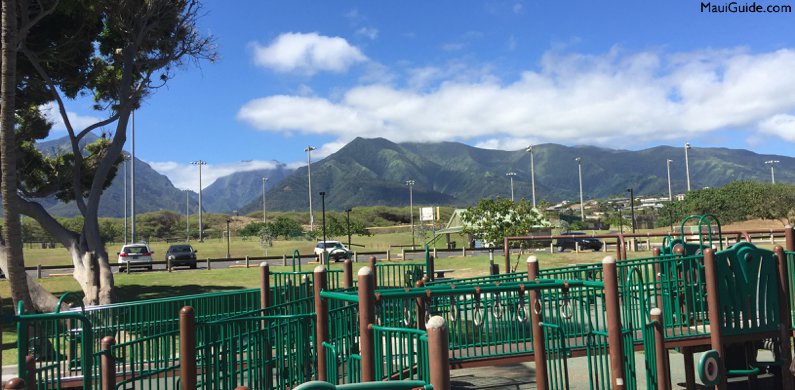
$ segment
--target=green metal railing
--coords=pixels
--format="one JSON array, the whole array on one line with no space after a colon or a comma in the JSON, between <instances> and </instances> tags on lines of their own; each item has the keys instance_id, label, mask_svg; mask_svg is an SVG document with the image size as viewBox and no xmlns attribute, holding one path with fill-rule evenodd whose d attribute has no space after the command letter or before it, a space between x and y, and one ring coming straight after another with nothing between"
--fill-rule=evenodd
<instances>
[{"instance_id":1,"label":"green metal railing","mask_svg":"<svg viewBox=\"0 0 795 390\"><path fill-rule=\"evenodd\" d=\"M197 365L200 372L198 388L207 389L231 389L243 385L253 389L280 389L293 387L310 380L315 373L314 336L314 314L287 316L252 316L197 323L197 340L204 340L197 342Z\"/></svg>"},{"instance_id":2,"label":"green metal railing","mask_svg":"<svg viewBox=\"0 0 795 390\"><path fill-rule=\"evenodd\" d=\"M414 287L416 282L425 277L426 267L426 263L388 263L382 262L377 264L377 284L378 288L393 288Z\"/></svg>"},{"instance_id":3,"label":"green metal railing","mask_svg":"<svg viewBox=\"0 0 795 390\"><path fill-rule=\"evenodd\" d=\"M502 274L481 276L462 278L447 278L439 280L429 281L425 283L425 286L450 285L462 286L465 285L477 285L486 283L505 282L519 282L527 280L527 272L512 272Z\"/></svg>"},{"instance_id":4,"label":"green metal railing","mask_svg":"<svg viewBox=\"0 0 795 390\"><path fill-rule=\"evenodd\" d=\"M33 356L36 361L36 381L38 389L60 389L64 378L73 377L82 377L83 389L92 389L93 379L96 375L92 366L95 360L93 339L94 335L90 320L81 313L73 312L38 314L21 314L22 302L19 302L19 314L12 318L3 318L4 323L15 322L17 327L18 365L18 375L23 378L27 378L28 372L25 363L27 354Z\"/></svg>"},{"instance_id":5,"label":"green metal railing","mask_svg":"<svg viewBox=\"0 0 795 390\"><path fill-rule=\"evenodd\" d=\"M177 388L179 380L179 330L173 330L158 334L139 338L112 346L110 350L111 355L115 358L117 379L116 388L121 389L134 388L139 389L150 388Z\"/></svg>"},{"instance_id":6,"label":"green metal railing","mask_svg":"<svg viewBox=\"0 0 795 390\"><path fill-rule=\"evenodd\" d=\"M789 273L788 283L790 302L791 318L795 318L795 277L791 276L795 273L795 252L785 251L785 255L787 264L787 268ZM795 320L791 327L794 332L795 330Z\"/></svg>"},{"instance_id":7,"label":"green metal railing","mask_svg":"<svg viewBox=\"0 0 795 390\"><path fill-rule=\"evenodd\" d=\"M382 380L394 380L415 379L430 382L427 360L422 362L421 356L427 356L427 335L425 331L413 329L384 327L375 325L373 329L375 343L374 348L375 356L382 357L376 361L375 370L375 378ZM426 353L421 353L423 348Z\"/></svg>"}]
</instances>

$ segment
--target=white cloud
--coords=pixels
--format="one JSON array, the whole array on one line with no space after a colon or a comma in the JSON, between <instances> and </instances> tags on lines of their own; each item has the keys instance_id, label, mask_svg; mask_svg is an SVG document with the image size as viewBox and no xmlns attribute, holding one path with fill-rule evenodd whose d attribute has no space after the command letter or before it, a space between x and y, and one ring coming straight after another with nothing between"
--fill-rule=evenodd
<instances>
[{"instance_id":1,"label":"white cloud","mask_svg":"<svg viewBox=\"0 0 795 390\"><path fill-rule=\"evenodd\" d=\"M344 38L323 36L316 33L283 33L276 38L267 46L263 46L258 43L252 43L254 60L257 65L272 69L279 72L292 72L312 75L320 71L345 72L352 65L356 63L366 61L367 57L357 48L350 45Z\"/></svg>"},{"instance_id":2,"label":"white cloud","mask_svg":"<svg viewBox=\"0 0 795 390\"><path fill-rule=\"evenodd\" d=\"M780 115L775 115L760 122L758 127L760 132L777 136L791 142L795 142L795 116L786 114L778 114Z\"/></svg>"},{"instance_id":3,"label":"white cloud","mask_svg":"<svg viewBox=\"0 0 795 390\"><path fill-rule=\"evenodd\" d=\"M148 163L153 169L166 176L171 180L175 187L182 189L189 189L195 192L198 192L199 183L198 168L190 163L164 162L150 162ZM205 188L210 185L218 178L237 172L265 169L271 169L276 168L278 163L273 161L264 161L252 160L233 163L217 164L208 163L202 167L202 187Z\"/></svg>"},{"instance_id":4,"label":"white cloud","mask_svg":"<svg viewBox=\"0 0 795 390\"><path fill-rule=\"evenodd\" d=\"M65 131L66 127L60 112L54 103L49 103L40 107L41 110L44 114L48 121L53 123L52 131ZM87 127L103 120L97 117L80 115L71 111L67 111L67 115L71 124L73 129L77 132L81 131Z\"/></svg>"},{"instance_id":5,"label":"white cloud","mask_svg":"<svg viewBox=\"0 0 795 390\"><path fill-rule=\"evenodd\" d=\"M356 32L357 35L363 36L370 39L370 40L374 40L378 38L379 31L377 28L373 27L360 27Z\"/></svg>"},{"instance_id":6,"label":"white cloud","mask_svg":"<svg viewBox=\"0 0 795 390\"><path fill-rule=\"evenodd\" d=\"M528 138L491 138L477 143L473 146L484 149L503 150L512 151L526 149L528 145L538 144L538 141Z\"/></svg>"},{"instance_id":7,"label":"white cloud","mask_svg":"<svg viewBox=\"0 0 795 390\"><path fill-rule=\"evenodd\" d=\"M615 48L601 55L550 52L543 56L537 69L523 71L515 81L504 83L491 73L462 79L433 67L415 68L407 75L406 88L383 84L357 85L332 98L288 96L271 96L249 101L240 110L237 118L263 131L332 135L342 139L379 136L395 141L434 141L488 139L484 146L512 139L534 139L540 142L580 143L585 138L591 143L622 147L658 140L686 139L720 129L756 128L779 135L793 137L794 132L789 113L795 111L795 73L789 72L795 65L795 50L784 49L772 52L750 53L742 49L673 53L654 51L630 53Z\"/></svg>"}]
</instances>

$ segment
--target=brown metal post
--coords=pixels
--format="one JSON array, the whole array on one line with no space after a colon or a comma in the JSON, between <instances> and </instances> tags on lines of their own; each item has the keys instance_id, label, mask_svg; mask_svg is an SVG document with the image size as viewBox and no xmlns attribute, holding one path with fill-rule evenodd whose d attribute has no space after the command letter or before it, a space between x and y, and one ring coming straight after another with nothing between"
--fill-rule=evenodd
<instances>
[{"instance_id":1,"label":"brown metal post","mask_svg":"<svg viewBox=\"0 0 795 390\"><path fill-rule=\"evenodd\" d=\"M185 306L180 311L180 364L181 368L180 373L182 386L180 390L195 390L197 383L196 350L195 325L195 316L194 309L189 306Z\"/></svg>"},{"instance_id":2,"label":"brown metal post","mask_svg":"<svg viewBox=\"0 0 795 390\"><path fill-rule=\"evenodd\" d=\"M434 316L429 321L427 325L428 349L428 359L430 382L434 389L450 389L451 385L450 374L448 330L445 320L439 316Z\"/></svg>"},{"instance_id":3,"label":"brown metal post","mask_svg":"<svg viewBox=\"0 0 795 390\"><path fill-rule=\"evenodd\" d=\"M111 336L106 336L101 341L101 348L103 353L101 357L101 386L102 390L115 390L116 386L116 373L115 358L112 353L111 349L114 344L115 346L115 339Z\"/></svg>"},{"instance_id":4,"label":"brown metal post","mask_svg":"<svg viewBox=\"0 0 795 390\"><path fill-rule=\"evenodd\" d=\"M650 313L651 317L651 320L655 322L654 328L655 340L656 367L657 375L657 390L667 390L671 389L670 376L670 370L668 356L668 352L665 346L665 336L662 312L662 310L658 308L653 308Z\"/></svg>"},{"instance_id":5,"label":"brown metal post","mask_svg":"<svg viewBox=\"0 0 795 390\"><path fill-rule=\"evenodd\" d=\"M250 388L246 386L239 386L234 389L236 390L250 390Z\"/></svg>"},{"instance_id":6,"label":"brown metal post","mask_svg":"<svg viewBox=\"0 0 795 390\"><path fill-rule=\"evenodd\" d=\"M19 378L13 378L7 382L4 387L4 389L9 390L19 390L24 389L26 388L25 381Z\"/></svg>"},{"instance_id":7,"label":"brown metal post","mask_svg":"<svg viewBox=\"0 0 795 390\"><path fill-rule=\"evenodd\" d=\"M422 296L416 298L416 316L417 322L416 327L420 330L426 330L426 325L425 321L426 311L425 298ZM424 286L425 279L421 279L415 283L415 287L419 288Z\"/></svg>"},{"instance_id":8,"label":"brown metal post","mask_svg":"<svg viewBox=\"0 0 795 390\"><path fill-rule=\"evenodd\" d=\"M529 299L533 337L534 358L536 373L536 386L538 390L547 390L548 388L546 355L544 337L544 332L541 326L543 319L543 306L537 307L536 304L541 302L540 292L535 289L530 289L529 294ZM528 279L531 283L537 280L539 268L537 256L529 256L527 260Z\"/></svg>"},{"instance_id":9,"label":"brown metal post","mask_svg":"<svg viewBox=\"0 0 795 390\"><path fill-rule=\"evenodd\" d=\"M506 273L509 273L510 267L510 256L509 245L508 247L509 242L508 237L504 238L504 261Z\"/></svg>"},{"instance_id":10,"label":"brown metal post","mask_svg":"<svg viewBox=\"0 0 795 390\"><path fill-rule=\"evenodd\" d=\"M377 269L377 260L375 256L370 256L368 259L368 264L371 271L371 276L373 279L373 290L376 290L378 288Z\"/></svg>"},{"instance_id":11,"label":"brown metal post","mask_svg":"<svg viewBox=\"0 0 795 390\"><path fill-rule=\"evenodd\" d=\"M261 309L267 309L271 304L270 274L269 264L266 262L262 262L260 265L260 299Z\"/></svg>"},{"instance_id":12,"label":"brown metal post","mask_svg":"<svg viewBox=\"0 0 795 390\"><path fill-rule=\"evenodd\" d=\"M780 332L781 342L778 344L782 347L781 354L778 358L782 360L782 388L789 390L795 389L795 383L793 376L786 368L790 367L792 359L792 353L791 340L792 334L791 327L792 321L790 309L789 280L789 273L787 261L784 250L781 246L776 246L774 250L777 257L777 262L779 274L779 281L778 285L779 291L779 311L781 316L780 321Z\"/></svg>"},{"instance_id":13,"label":"brown metal post","mask_svg":"<svg viewBox=\"0 0 795 390\"><path fill-rule=\"evenodd\" d=\"M625 359L624 355L622 335L622 329L620 317L620 308L618 288L618 280L616 262L614 258L607 256L602 261L603 268L604 288L604 292L606 304L606 316L610 360L611 378L611 389L621 390L625 389L625 370L624 363Z\"/></svg>"},{"instance_id":14,"label":"brown metal post","mask_svg":"<svg viewBox=\"0 0 795 390\"><path fill-rule=\"evenodd\" d=\"M345 260L343 264L344 278L344 288L348 289L353 287L352 263L352 261L350 260Z\"/></svg>"},{"instance_id":15,"label":"brown metal post","mask_svg":"<svg viewBox=\"0 0 795 390\"><path fill-rule=\"evenodd\" d=\"M25 361L26 369L27 373L27 377L25 381L26 386L22 388L26 388L29 390L36 390L36 363L35 358L31 355L27 355Z\"/></svg>"},{"instance_id":16,"label":"brown metal post","mask_svg":"<svg viewBox=\"0 0 795 390\"><path fill-rule=\"evenodd\" d=\"M327 289L327 271L325 267L321 266L317 266L314 270L314 300L316 316L316 324L315 328L316 332L317 370L317 379L321 381L330 381L326 376L327 364L323 342L329 341L328 316L328 302L321 298L321 291Z\"/></svg>"},{"instance_id":17,"label":"brown metal post","mask_svg":"<svg viewBox=\"0 0 795 390\"><path fill-rule=\"evenodd\" d=\"M786 225L785 228L785 249L788 251L795 251L795 231L793 231L793 226L791 225Z\"/></svg>"},{"instance_id":18,"label":"brown metal post","mask_svg":"<svg viewBox=\"0 0 795 390\"><path fill-rule=\"evenodd\" d=\"M722 343L721 314L720 299L718 289L716 262L714 252L711 248L704 249L703 256L707 293L708 315L710 323L710 334L711 348L716 351L721 359L725 359L724 349ZM714 388L724 390L727 386L725 365L719 366L721 382Z\"/></svg>"},{"instance_id":19,"label":"brown metal post","mask_svg":"<svg viewBox=\"0 0 795 390\"><path fill-rule=\"evenodd\" d=\"M364 266L360 269L357 274L359 309L360 354L361 356L361 382L369 382L375 380L375 368L374 341L373 332L371 326L373 324L375 315L375 305L374 298L375 286L372 268ZM374 258L371 258L371 263L374 263Z\"/></svg>"}]
</instances>

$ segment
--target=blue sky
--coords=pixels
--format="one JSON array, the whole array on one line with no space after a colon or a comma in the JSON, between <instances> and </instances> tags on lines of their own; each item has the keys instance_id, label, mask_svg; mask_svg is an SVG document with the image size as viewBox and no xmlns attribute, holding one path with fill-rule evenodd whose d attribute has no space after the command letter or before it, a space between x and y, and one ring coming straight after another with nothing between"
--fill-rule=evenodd
<instances>
[{"instance_id":1,"label":"blue sky","mask_svg":"<svg viewBox=\"0 0 795 390\"><path fill-rule=\"evenodd\" d=\"M199 30L216 38L220 61L187 66L150 98L136 114L136 156L168 176L178 188L198 189L196 168L189 161L204 159L203 186L230 172L271 166L274 160L294 166L306 164L305 146L315 146L313 162L334 152L355 137L384 137L396 142L433 142L451 140L491 149L517 150L536 143L584 144L636 150L658 145L745 148L758 152L795 156L795 13L702 13L700 1L678 0L665 2L631 1L310 1L206 0ZM69 102L74 121L87 122L104 115L91 111L88 102ZM793 2L773 0L756 4L793 6Z\"/></svg>"}]
</instances>

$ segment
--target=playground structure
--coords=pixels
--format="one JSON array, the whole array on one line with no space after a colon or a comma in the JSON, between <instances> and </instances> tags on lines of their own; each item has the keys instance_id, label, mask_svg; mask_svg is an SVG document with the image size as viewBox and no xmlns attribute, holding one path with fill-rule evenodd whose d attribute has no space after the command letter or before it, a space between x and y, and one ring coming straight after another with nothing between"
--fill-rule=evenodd
<instances>
[{"instance_id":1,"label":"playground structure","mask_svg":"<svg viewBox=\"0 0 795 390\"><path fill-rule=\"evenodd\" d=\"M668 350L676 348L684 354L687 388L694 388L697 375L703 384L726 388L729 381L747 383L749 387L793 388L790 367L793 305L790 298L795 282L787 270L795 264L793 228L785 228L787 252L778 247L772 252L743 241L725 246L718 222L709 216L697 216L682 223L696 222L695 233L667 239L649 258L627 259L617 250L618 261L608 256L600 263L541 269L535 256L528 257L526 273L505 268L506 273L473 278L434 280L433 258L426 253L426 263L376 263L374 259L354 277L350 261L337 270L319 267L310 272L300 270L300 263L288 272L271 272L267 265L260 266L261 288L87 308L58 313L9 315L2 322L17 326L20 376L40 389L76 386L85 388L348 389L449 388L450 369L533 361L538 389L570 388L569 358L585 358L590 388L634 389L643 381L647 388L670 389ZM772 360L757 361L756 349L773 344ZM645 367L635 366L634 350L644 350ZM692 353L706 350L702 362L696 371Z\"/></svg>"}]
</instances>

